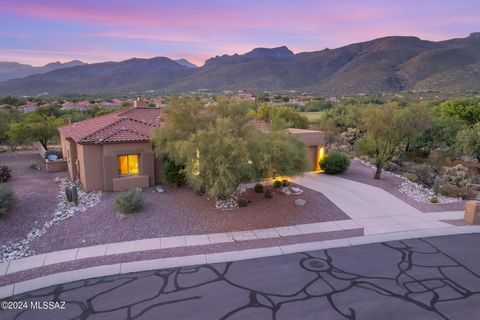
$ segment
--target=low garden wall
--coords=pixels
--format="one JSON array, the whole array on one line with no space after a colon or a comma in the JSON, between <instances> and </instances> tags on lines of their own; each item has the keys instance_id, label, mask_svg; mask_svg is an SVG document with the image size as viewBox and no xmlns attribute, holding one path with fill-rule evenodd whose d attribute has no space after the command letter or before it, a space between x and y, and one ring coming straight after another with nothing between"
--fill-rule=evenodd
<instances>
[{"instance_id":1,"label":"low garden wall","mask_svg":"<svg viewBox=\"0 0 480 320\"><path fill-rule=\"evenodd\" d=\"M66 171L67 169L67 164L66 160L53 160L55 161L46 160L45 163L47 172L55 172Z\"/></svg>"}]
</instances>

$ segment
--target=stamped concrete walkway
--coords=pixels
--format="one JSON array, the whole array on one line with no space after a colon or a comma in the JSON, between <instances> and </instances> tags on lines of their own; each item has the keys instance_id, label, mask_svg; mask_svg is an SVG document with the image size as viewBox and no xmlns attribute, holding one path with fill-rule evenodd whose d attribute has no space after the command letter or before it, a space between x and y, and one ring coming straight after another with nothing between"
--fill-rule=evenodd
<instances>
[{"instance_id":1,"label":"stamped concrete walkway","mask_svg":"<svg viewBox=\"0 0 480 320\"><path fill-rule=\"evenodd\" d=\"M365 228L365 234L372 234L412 230L423 228L429 228L446 227L450 225L439 220L459 219L463 219L463 211L443 212L423 213L393 195L382 189L372 186L336 176L314 173L307 173L304 175L294 179L295 183L319 192L323 194L350 217L354 221L360 226Z\"/></svg>"}]
</instances>

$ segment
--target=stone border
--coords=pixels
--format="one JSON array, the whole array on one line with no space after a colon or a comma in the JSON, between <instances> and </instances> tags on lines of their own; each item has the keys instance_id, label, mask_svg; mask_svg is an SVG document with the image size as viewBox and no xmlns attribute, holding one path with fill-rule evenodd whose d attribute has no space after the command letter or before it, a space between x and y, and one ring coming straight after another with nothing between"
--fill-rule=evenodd
<instances>
[{"instance_id":1,"label":"stone border","mask_svg":"<svg viewBox=\"0 0 480 320\"><path fill-rule=\"evenodd\" d=\"M333 221L260 229L220 233L179 236L175 236L137 240L113 243L56 251L5 262L0 264L0 277L5 275L36 268L64 262L76 261L82 259L137 252L153 250L188 247L194 246L215 244L242 241L267 239L326 232L358 229L363 227L352 220L338 220Z\"/></svg>"},{"instance_id":2,"label":"stone border","mask_svg":"<svg viewBox=\"0 0 480 320\"><path fill-rule=\"evenodd\" d=\"M426 229L356 237L298 244L276 246L270 247L227 252L192 255L191 256L173 257L122 263L98 266L53 274L0 287L0 299L35 290L56 285L82 280L99 277L160 269L197 265L212 263L217 263L283 255L301 252L353 246L373 243L426 237L476 233L480 233L480 226L463 226L454 228L448 227L444 228Z\"/></svg>"}]
</instances>

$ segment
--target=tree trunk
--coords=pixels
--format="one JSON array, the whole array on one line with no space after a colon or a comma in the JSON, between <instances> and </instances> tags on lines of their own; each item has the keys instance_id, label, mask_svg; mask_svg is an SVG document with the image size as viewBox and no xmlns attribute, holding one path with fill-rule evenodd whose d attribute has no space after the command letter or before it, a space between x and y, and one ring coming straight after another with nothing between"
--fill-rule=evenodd
<instances>
[{"instance_id":1,"label":"tree trunk","mask_svg":"<svg viewBox=\"0 0 480 320\"><path fill-rule=\"evenodd\" d=\"M380 166L377 166L374 177L374 179L378 179L377 180L381 179L381 175L382 169Z\"/></svg>"},{"instance_id":2,"label":"tree trunk","mask_svg":"<svg viewBox=\"0 0 480 320\"><path fill-rule=\"evenodd\" d=\"M46 140L39 140L40 143L46 151L47 149L48 151L47 142Z\"/></svg>"}]
</instances>

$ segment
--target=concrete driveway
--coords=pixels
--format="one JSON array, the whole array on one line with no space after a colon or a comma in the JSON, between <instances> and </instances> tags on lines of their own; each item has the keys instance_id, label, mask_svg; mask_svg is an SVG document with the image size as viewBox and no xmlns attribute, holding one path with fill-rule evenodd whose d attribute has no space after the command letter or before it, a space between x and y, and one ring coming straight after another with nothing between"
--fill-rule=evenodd
<instances>
[{"instance_id":1,"label":"concrete driveway","mask_svg":"<svg viewBox=\"0 0 480 320\"><path fill-rule=\"evenodd\" d=\"M456 212L423 213L386 191L382 189L369 185L336 176L316 173L307 173L302 176L294 179L295 183L322 193L324 195L343 211L353 220L361 226L365 228L365 234L369 234L390 232L412 230L423 228L447 227L450 225L439 220L463 218L463 212L460 211Z\"/></svg>"}]
</instances>

